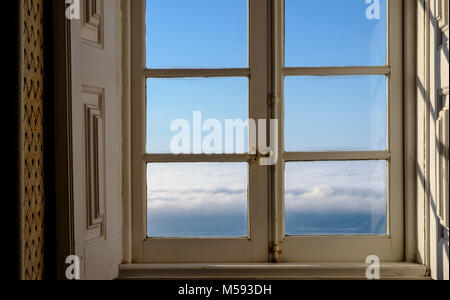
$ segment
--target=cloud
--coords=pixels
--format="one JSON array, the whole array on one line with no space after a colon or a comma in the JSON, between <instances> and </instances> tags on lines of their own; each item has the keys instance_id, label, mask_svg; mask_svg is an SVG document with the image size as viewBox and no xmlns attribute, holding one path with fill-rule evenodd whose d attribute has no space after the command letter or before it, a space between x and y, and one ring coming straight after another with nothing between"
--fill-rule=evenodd
<instances>
[{"instance_id":1,"label":"cloud","mask_svg":"<svg viewBox=\"0 0 450 300\"><path fill-rule=\"evenodd\" d=\"M286 165L286 175L285 202L286 210L291 212L330 213L355 213L384 214L386 211L386 163L382 161L357 161L353 162L318 162L294 163Z\"/></svg>"},{"instance_id":2,"label":"cloud","mask_svg":"<svg viewBox=\"0 0 450 300\"><path fill-rule=\"evenodd\" d=\"M384 191L377 191L369 189L350 189L327 186L320 186L318 187L313 187L309 190L287 190L285 195L286 205L286 209L291 212L331 213L364 213L381 214L386 211L386 205Z\"/></svg>"},{"instance_id":3,"label":"cloud","mask_svg":"<svg viewBox=\"0 0 450 300\"><path fill-rule=\"evenodd\" d=\"M201 215L224 214L240 214L245 213L247 206L247 191L242 189L210 188L200 189L194 188L191 189L157 190L152 190L151 194L148 198L148 208L152 214L165 215Z\"/></svg>"},{"instance_id":4,"label":"cloud","mask_svg":"<svg viewBox=\"0 0 450 300\"><path fill-rule=\"evenodd\" d=\"M247 168L246 164L236 163L214 163L210 164L202 163L196 164L172 164L152 165L148 171L148 210L153 214L174 216L179 215L203 215L226 214L245 214L247 210Z\"/></svg>"},{"instance_id":5,"label":"cloud","mask_svg":"<svg viewBox=\"0 0 450 300\"><path fill-rule=\"evenodd\" d=\"M313 213L367 213L380 215L386 213L386 164L382 162L344 162L342 163L295 163L286 165L286 175L285 202L286 210L290 212ZM148 209L150 213L165 216L184 216L242 214L247 213L247 164L222 163L202 164L160 164L151 166L148 171Z\"/></svg>"}]
</instances>

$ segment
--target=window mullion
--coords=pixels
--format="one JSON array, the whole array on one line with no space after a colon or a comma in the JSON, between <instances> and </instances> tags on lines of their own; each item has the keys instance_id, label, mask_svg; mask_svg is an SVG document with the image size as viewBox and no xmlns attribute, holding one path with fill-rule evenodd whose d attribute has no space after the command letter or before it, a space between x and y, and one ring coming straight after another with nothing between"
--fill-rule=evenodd
<instances>
[{"instance_id":1,"label":"window mullion","mask_svg":"<svg viewBox=\"0 0 450 300\"><path fill-rule=\"evenodd\" d=\"M280 159L279 158L274 169L272 167L272 184L271 203L270 216L271 228L270 232L271 250L271 261L278 262L279 256L279 247L284 238L284 164L282 154L284 150L284 78L283 72L284 66L284 0L272 1L272 55L272 80L271 93L273 98L272 117L278 120L279 127L278 136L278 151Z\"/></svg>"}]
</instances>

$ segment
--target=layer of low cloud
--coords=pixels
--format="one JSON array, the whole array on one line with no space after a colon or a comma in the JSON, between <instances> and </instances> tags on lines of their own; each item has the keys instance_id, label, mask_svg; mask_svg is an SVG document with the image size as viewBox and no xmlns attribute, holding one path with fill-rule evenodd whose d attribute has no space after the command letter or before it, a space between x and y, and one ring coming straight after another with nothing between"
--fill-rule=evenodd
<instances>
[{"instance_id":1,"label":"layer of low cloud","mask_svg":"<svg viewBox=\"0 0 450 300\"><path fill-rule=\"evenodd\" d=\"M286 188L285 195L286 211L300 213L340 213L383 214L386 210L386 168L384 162L347 162L345 163L294 163L286 165ZM211 215L244 214L247 210L247 164L221 163L202 164L154 164L148 170L148 209L150 213L162 216Z\"/></svg>"}]
</instances>

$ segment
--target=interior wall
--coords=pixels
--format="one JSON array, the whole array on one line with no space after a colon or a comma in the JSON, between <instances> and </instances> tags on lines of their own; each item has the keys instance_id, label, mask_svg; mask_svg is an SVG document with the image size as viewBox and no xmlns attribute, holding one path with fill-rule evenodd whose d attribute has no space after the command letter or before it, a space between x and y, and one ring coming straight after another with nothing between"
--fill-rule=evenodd
<instances>
[{"instance_id":1,"label":"interior wall","mask_svg":"<svg viewBox=\"0 0 450 300\"><path fill-rule=\"evenodd\" d=\"M418 237L419 245L418 260L427 266L433 279L448 279L448 183L446 186L448 175L448 126L442 126L448 119L448 91L449 76L448 39L448 0L418 0L418 32L417 87L418 98L417 107L418 130L417 145L418 213Z\"/></svg>"}]
</instances>

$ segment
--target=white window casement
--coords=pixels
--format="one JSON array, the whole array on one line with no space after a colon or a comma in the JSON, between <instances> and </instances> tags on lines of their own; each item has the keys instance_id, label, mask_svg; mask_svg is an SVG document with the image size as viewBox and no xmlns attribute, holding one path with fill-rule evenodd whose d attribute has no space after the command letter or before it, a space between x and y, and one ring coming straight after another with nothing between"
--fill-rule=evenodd
<instances>
[{"instance_id":1,"label":"white window casement","mask_svg":"<svg viewBox=\"0 0 450 300\"><path fill-rule=\"evenodd\" d=\"M268 60L268 36L266 30L268 26L268 8L267 1L259 1L251 0L249 4L249 68L239 69L147 69L145 59L145 10L146 1L132 1L131 7L132 17L132 97L133 101L132 114L132 161L133 248L133 261L138 262L152 263L159 262L163 263L180 262L192 263L209 262L267 262L268 229L268 207L269 195L268 191L269 168L249 164L248 176L249 184L248 193L249 221L249 234L246 238L222 239L218 238L210 239L156 238L147 238L146 176L147 164L156 163L209 163L214 162L247 163L253 158L246 154L227 155L205 155L201 154L183 155L161 154L146 154L145 149L145 141L146 133L145 128L146 78L240 77L249 78L249 119L265 119L269 117L267 104Z\"/></svg>"},{"instance_id":2,"label":"white window casement","mask_svg":"<svg viewBox=\"0 0 450 300\"><path fill-rule=\"evenodd\" d=\"M282 143L279 148L280 158L277 166L273 172L273 185L275 193L273 198L272 219L274 225L271 232L274 245L280 247L281 256L274 252L276 261L285 262L354 261L364 261L368 255L377 255L383 262L404 261L404 212L403 149L403 18L403 8L402 1L387 1L387 57L386 64L377 66L333 67L312 67L306 68L284 67L285 13L284 1L275 1L274 8L275 49L274 54L274 89L275 99L279 100L273 113L276 118L283 120L285 114L284 101L286 78L316 76L324 78L340 77L367 76L373 75L386 76L387 98L387 146L386 151L287 152ZM285 167L291 162L319 162L323 161L342 162L355 161L381 161L386 163L387 220L387 233L382 235L328 236L291 236L287 235L284 227L285 223L285 173ZM284 136L283 128L280 128L280 136ZM279 124L287 124L283 121Z\"/></svg>"},{"instance_id":3,"label":"white window casement","mask_svg":"<svg viewBox=\"0 0 450 300\"><path fill-rule=\"evenodd\" d=\"M131 201L130 214L125 219L130 221L129 239L124 239L125 251L130 262L137 263L258 263L353 262L364 263L368 256L377 255L382 262L401 262L405 260L403 136L403 1L387 1L386 27L387 45L386 64L369 66L363 65L355 66L285 67L285 1L248 0L248 45L249 61L248 68L208 69L148 69L146 62L146 33L146 0L131 1L130 14L131 99L130 116L131 157L130 182ZM213 155L195 154L174 155L170 154L149 154L146 150L146 112L147 78L218 78L233 77L248 78L248 119L278 119L279 135L278 162L273 166L261 166L253 162L254 156L247 154L217 154ZM147 164L196 163L208 163L213 162L243 163L248 165L248 238L156 238L147 236ZM290 78L300 79L307 78L358 78L376 76L386 83L386 126L380 126L387 139L385 149L354 151L287 151L284 146L288 137L284 137L285 113L285 82ZM386 210L386 234L323 235L289 235L286 230L285 205L285 170L287 165L309 163L355 163L376 162L385 170ZM324 45L327 39L324 35Z\"/></svg>"}]
</instances>

